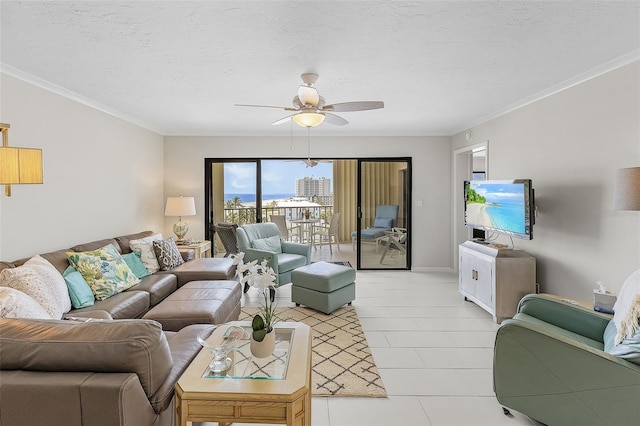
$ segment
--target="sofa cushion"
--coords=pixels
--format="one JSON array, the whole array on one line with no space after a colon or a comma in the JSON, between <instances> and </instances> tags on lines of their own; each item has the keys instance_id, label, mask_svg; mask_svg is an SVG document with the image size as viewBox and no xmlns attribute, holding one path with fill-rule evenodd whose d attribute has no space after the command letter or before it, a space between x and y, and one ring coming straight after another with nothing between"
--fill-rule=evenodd
<instances>
[{"instance_id":1,"label":"sofa cushion","mask_svg":"<svg viewBox=\"0 0 640 426\"><path fill-rule=\"evenodd\" d=\"M13 370L121 373L136 373L145 392L149 396L153 395L165 381L172 369L173 361L168 343L160 325L156 321L140 320L123 320L80 322L60 320L39 320L5 319L0 321L0 369L5 370Z\"/></svg>"},{"instance_id":2,"label":"sofa cushion","mask_svg":"<svg viewBox=\"0 0 640 426\"><path fill-rule=\"evenodd\" d=\"M150 304L150 294L145 291L126 291L114 295L104 300L96 301L93 306L85 308L75 309L69 312L66 316L85 315L91 315L95 311L106 311L114 319L140 318L149 310Z\"/></svg>"},{"instance_id":3,"label":"sofa cushion","mask_svg":"<svg viewBox=\"0 0 640 426\"><path fill-rule=\"evenodd\" d=\"M92 306L96 300L90 287L80 272L79 272L70 265L63 273L63 277L66 283L73 308L82 308Z\"/></svg>"},{"instance_id":4,"label":"sofa cushion","mask_svg":"<svg viewBox=\"0 0 640 426\"><path fill-rule=\"evenodd\" d=\"M22 265L15 268L6 268L0 272L0 286L10 287L21 291L31 297L48 312L51 317L57 319L61 319L63 314L71 309L71 303L66 284L61 274L46 260L37 254Z\"/></svg>"},{"instance_id":5,"label":"sofa cushion","mask_svg":"<svg viewBox=\"0 0 640 426\"><path fill-rule=\"evenodd\" d=\"M182 256L172 236L165 240L157 240L152 242L154 251L161 270L165 271L170 270L184 263Z\"/></svg>"},{"instance_id":6,"label":"sofa cushion","mask_svg":"<svg viewBox=\"0 0 640 426\"><path fill-rule=\"evenodd\" d=\"M127 290L125 292L138 291L144 291L150 294L150 306L155 306L171 294L177 289L177 276L170 274L152 274L141 279L139 283Z\"/></svg>"},{"instance_id":7,"label":"sofa cushion","mask_svg":"<svg viewBox=\"0 0 640 426\"><path fill-rule=\"evenodd\" d=\"M138 253L130 252L132 253L123 254L122 256L125 261L134 274L139 278L143 278L151 274L149 272L146 268L142 262Z\"/></svg>"},{"instance_id":8,"label":"sofa cushion","mask_svg":"<svg viewBox=\"0 0 640 426\"><path fill-rule=\"evenodd\" d=\"M69 262L74 268L80 272L87 282L95 295L96 300L103 300L107 298L123 291L139 282L139 278L133 273L113 244L108 245L96 250L76 253L72 252L68 253Z\"/></svg>"},{"instance_id":9,"label":"sofa cushion","mask_svg":"<svg viewBox=\"0 0 640 426\"><path fill-rule=\"evenodd\" d=\"M391 218L376 218L373 226L376 228L385 228L389 229L392 227L393 223L393 219Z\"/></svg>"},{"instance_id":10,"label":"sofa cushion","mask_svg":"<svg viewBox=\"0 0 640 426\"><path fill-rule=\"evenodd\" d=\"M281 236L272 236L270 237L253 240L252 243L253 248L260 250L276 253L282 253L281 240Z\"/></svg>"},{"instance_id":11,"label":"sofa cushion","mask_svg":"<svg viewBox=\"0 0 640 426\"><path fill-rule=\"evenodd\" d=\"M107 238L109 239L104 239L86 243L84 243L71 247L71 251L78 252L94 251L110 244L113 245L116 250L121 253L120 247L117 241L113 238Z\"/></svg>"},{"instance_id":12,"label":"sofa cushion","mask_svg":"<svg viewBox=\"0 0 640 426\"><path fill-rule=\"evenodd\" d=\"M47 311L32 298L26 294L18 290L8 287L0 287L0 318L20 318L43 319L51 319L51 317Z\"/></svg>"},{"instance_id":13,"label":"sofa cushion","mask_svg":"<svg viewBox=\"0 0 640 426\"><path fill-rule=\"evenodd\" d=\"M229 258L197 258L186 262L168 271L164 271L161 273L169 273L175 275L178 280L178 287L184 286L187 282L201 280L230 280L235 277L236 267L233 263L233 259Z\"/></svg>"},{"instance_id":14,"label":"sofa cushion","mask_svg":"<svg viewBox=\"0 0 640 426\"><path fill-rule=\"evenodd\" d=\"M152 242L156 240L163 240L162 234L158 233L157 234L139 239L129 241L131 250L139 254L142 262L150 273L154 273L160 270L160 266L157 260L153 247Z\"/></svg>"}]
</instances>

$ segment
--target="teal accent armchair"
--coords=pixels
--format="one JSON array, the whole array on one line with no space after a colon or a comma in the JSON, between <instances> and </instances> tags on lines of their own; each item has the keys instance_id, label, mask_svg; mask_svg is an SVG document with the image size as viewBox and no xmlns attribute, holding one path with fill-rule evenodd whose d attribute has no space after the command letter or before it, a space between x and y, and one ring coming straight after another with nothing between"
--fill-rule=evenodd
<instances>
[{"instance_id":1,"label":"teal accent armchair","mask_svg":"<svg viewBox=\"0 0 640 426\"><path fill-rule=\"evenodd\" d=\"M239 251L244 253L244 262L247 263L257 259L259 263L264 259L269 259L269 264L273 269L277 278L277 286L291 282L291 272L297 268L304 266L310 263L311 255L311 245L284 241L280 238L280 232L278 226L274 223L269 222L267 223L247 224L237 228L236 233Z\"/></svg>"},{"instance_id":2,"label":"teal accent armchair","mask_svg":"<svg viewBox=\"0 0 640 426\"><path fill-rule=\"evenodd\" d=\"M516 315L510 320L505 320L497 331L494 349L494 390L499 403L547 425L604 425L619 426L640 424L640 365L604 352L604 334L611 319L594 311L543 295L529 294L520 301Z\"/></svg>"}]
</instances>

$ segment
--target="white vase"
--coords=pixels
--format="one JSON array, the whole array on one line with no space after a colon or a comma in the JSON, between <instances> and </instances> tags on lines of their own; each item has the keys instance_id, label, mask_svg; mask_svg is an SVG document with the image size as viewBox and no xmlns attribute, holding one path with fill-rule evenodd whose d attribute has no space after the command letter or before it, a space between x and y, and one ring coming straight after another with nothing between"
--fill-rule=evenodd
<instances>
[{"instance_id":1,"label":"white vase","mask_svg":"<svg viewBox=\"0 0 640 426\"><path fill-rule=\"evenodd\" d=\"M253 339L253 335L251 338L250 345L250 349L253 356L257 358L265 358L270 356L273 354L275 347L275 330L273 330L266 334L262 342L258 342Z\"/></svg>"}]
</instances>

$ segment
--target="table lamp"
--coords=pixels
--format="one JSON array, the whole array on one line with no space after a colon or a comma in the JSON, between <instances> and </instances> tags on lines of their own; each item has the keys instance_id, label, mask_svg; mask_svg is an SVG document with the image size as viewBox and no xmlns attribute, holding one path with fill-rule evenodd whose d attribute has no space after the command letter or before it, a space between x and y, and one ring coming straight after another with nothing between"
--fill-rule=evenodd
<instances>
[{"instance_id":1,"label":"table lamp","mask_svg":"<svg viewBox=\"0 0 640 426\"><path fill-rule=\"evenodd\" d=\"M177 197L168 197L167 199L165 211L165 216L179 216L179 221L173 225L173 231L177 238L177 242L183 241L184 237L187 233L189 229L188 224L182 220L182 216L191 216L196 215L195 202L194 197L186 197L181 196Z\"/></svg>"}]
</instances>

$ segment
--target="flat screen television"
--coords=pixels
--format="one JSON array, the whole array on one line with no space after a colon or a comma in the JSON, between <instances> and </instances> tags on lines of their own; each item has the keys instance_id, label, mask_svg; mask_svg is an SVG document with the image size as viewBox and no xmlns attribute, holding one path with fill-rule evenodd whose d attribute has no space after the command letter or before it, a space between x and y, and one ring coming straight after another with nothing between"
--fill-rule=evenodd
<instances>
[{"instance_id":1,"label":"flat screen television","mask_svg":"<svg viewBox=\"0 0 640 426\"><path fill-rule=\"evenodd\" d=\"M464 182L464 191L465 211L464 218L466 226L490 232L498 233L524 239L533 239L532 229L535 222L535 207L534 192L531 179L515 179L513 180L473 180Z\"/></svg>"}]
</instances>

